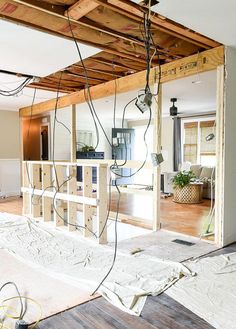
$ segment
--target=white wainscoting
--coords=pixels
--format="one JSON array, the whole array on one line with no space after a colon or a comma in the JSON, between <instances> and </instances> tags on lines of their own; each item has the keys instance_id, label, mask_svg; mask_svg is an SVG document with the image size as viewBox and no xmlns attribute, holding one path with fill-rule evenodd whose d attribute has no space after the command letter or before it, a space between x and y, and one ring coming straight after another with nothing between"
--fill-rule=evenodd
<instances>
[{"instance_id":1,"label":"white wainscoting","mask_svg":"<svg viewBox=\"0 0 236 329\"><path fill-rule=\"evenodd\" d=\"M11 196L20 195L21 182L20 167L20 159L0 159L0 197L6 197Z\"/></svg>"}]
</instances>

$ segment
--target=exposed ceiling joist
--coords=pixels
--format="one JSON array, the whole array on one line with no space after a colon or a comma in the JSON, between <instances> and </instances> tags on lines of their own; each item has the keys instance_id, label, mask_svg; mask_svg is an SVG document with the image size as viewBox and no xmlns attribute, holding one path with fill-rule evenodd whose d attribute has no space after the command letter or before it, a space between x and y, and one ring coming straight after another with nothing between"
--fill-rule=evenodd
<instances>
[{"instance_id":1,"label":"exposed ceiling joist","mask_svg":"<svg viewBox=\"0 0 236 329\"><path fill-rule=\"evenodd\" d=\"M0 0L0 17L16 22L50 33L71 39L75 39L80 42L104 50L97 56L93 56L85 61L87 72L72 65L63 69L65 76L62 87L68 92L68 90L81 90L85 85L87 75L92 86L110 80L144 70L146 66L146 51L143 30L143 24L144 13L147 9L129 1L119 0L48 0L43 1L35 0ZM200 52L205 49L219 44L178 24L156 14L152 13L151 18L152 22L151 29L153 40L151 56L155 54L153 50L157 44L158 56L153 56L151 66L170 62ZM57 75L52 74L40 80L37 86L58 86ZM81 62L77 62L76 65L83 66ZM69 84L72 79L73 83Z\"/></svg>"},{"instance_id":2,"label":"exposed ceiling joist","mask_svg":"<svg viewBox=\"0 0 236 329\"><path fill-rule=\"evenodd\" d=\"M161 65L161 82L163 83L169 81L186 77L192 75L216 69L220 65L224 64L224 47L223 46L203 52L200 54L193 55L183 59L177 60L171 63ZM122 93L141 88L145 85L146 79L146 70L134 74L91 87L90 90L91 96L93 100L113 95L115 91L118 93ZM86 92L82 90L59 98L58 101L54 99L34 105L33 107L27 107L20 109L20 117L28 116L32 113L35 115L48 112L54 108L57 102L58 109L75 104L85 103ZM158 73L158 68L152 68L150 74L150 84L154 84L156 81Z\"/></svg>"},{"instance_id":3,"label":"exposed ceiling joist","mask_svg":"<svg viewBox=\"0 0 236 329\"><path fill-rule=\"evenodd\" d=\"M96 31L105 35L111 36L136 44L142 47L144 47L144 45L142 41L137 39L137 38L127 36L126 34L111 30L103 27L98 24L92 22L84 19L79 21L72 19L70 19L72 27L73 30L77 25L89 30L89 29L92 30ZM14 9L14 4L18 4L22 6L23 7L30 8L32 12L32 15L28 18L31 18L31 23L35 25L35 17L37 17L41 13L48 14L50 18L50 16L56 17L62 20L66 20L66 23L68 23L68 16L61 15L54 11L40 7L22 0L8 0L8 4L12 4ZM69 24L67 24L67 28L64 28L65 34L71 36L71 32L69 26ZM5 0L1 0L0 3L0 11L1 13L1 9L7 6ZM7 13L6 9L4 13ZM63 35L63 30L62 33ZM2 8L1 7L2 4Z\"/></svg>"},{"instance_id":4,"label":"exposed ceiling joist","mask_svg":"<svg viewBox=\"0 0 236 329\"><path fill-rule=\"evenodd\" d=\"M220 45L219 43L191 30L164 17L160 15L154 14L151 17L151 21L154 27L158 28L161 31L168 31L171 35L179 37L181 36L182 38L206 49L208 49L212 47L216 47ZM143 18L144 12L147 12L147 9L143 8L142 9L137 5L126 0L94 0L99 4L105 6L110 9L127 16L128 17L138 21Z\"/></svg>"},{"instance_id":5,"label":"exposed ceiling joist","mask_svg":"<svg viewBox=\"0 0 236 329\"><path fill-rule=\"evenodd\" d=\"M75 20L78 20L89 13L89 12L93 10L99 6L99 4L91 0L79 0L67 10L65 12L65 16L69 16L71 18Z\"/></svg>"},{"instance_id":6,"label":"exposed ceiling joist","mask_svg":"<svg viewBox=\"0 0 236 329\"><path fill-rule=\"evenodd\" d=\"M122 74L117 74L119 73L103 70L97 69L86 67L86 71L88 71L98 73L106 76L106 75L114 78L121 77L122 77ZM76 64L72 65L76 68L78 68L84 70L83 66L78 64ZM102 64L104 64L103 61Z\"/></svg>"}]
</instances>

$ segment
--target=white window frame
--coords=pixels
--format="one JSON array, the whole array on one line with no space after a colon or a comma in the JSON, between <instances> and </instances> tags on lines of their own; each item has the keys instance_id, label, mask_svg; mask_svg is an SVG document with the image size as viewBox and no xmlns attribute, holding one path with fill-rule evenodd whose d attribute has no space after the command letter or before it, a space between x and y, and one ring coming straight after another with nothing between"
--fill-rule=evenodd
<instances>
[{"instance_id":1,"label":"white window frame","mask_svg":"<svg viewBox=\"0 0 236 329\"><path fill-rule=\"evenodd\" d=\"M209 116L207 117L199 117L189 118L185 118L181 120L181 136L182 144L181 142L182 154L182 164L184 161L184 149L185 133L184 124L186 123L197 122L198 124L198 130L197 134L198 138L197 143L197 164L200 164L200 146L201 140L200 127L200 123L206 121L214 121L216 120L216 116Z\"/></svg>"}]
</instances>

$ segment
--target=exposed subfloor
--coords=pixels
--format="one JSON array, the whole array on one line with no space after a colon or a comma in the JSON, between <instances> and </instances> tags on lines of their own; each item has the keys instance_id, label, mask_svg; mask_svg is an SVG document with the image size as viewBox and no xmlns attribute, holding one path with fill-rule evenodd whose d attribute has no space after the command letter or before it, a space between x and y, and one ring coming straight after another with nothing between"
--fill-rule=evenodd
<instances>
[{"instance_id":1,"label":"exposed subfloor","mask_svg":"<svg viewBox=\"0 0 236 329\"><path fill-rule=\"evenodd\" d=\"M38 327L40 329L62 329L66 328L75 329L152 329L156 328L161 329L209 329L213 328L212 326L174 300L164 293L156 297L148 297L147 301L140 317L132 316L117 309L102 298L81 305L59 314L51 317L41 322ZM211 256L236 252L236 244L211 253Z\"/></svg>"}]
</instances>

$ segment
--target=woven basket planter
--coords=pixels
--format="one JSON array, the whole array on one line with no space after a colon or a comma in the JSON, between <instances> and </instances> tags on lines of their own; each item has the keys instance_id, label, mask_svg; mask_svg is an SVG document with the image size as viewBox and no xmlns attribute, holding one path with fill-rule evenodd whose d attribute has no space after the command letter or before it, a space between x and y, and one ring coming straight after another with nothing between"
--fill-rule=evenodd
<instances>
[{"instance_id":1,"label":"woven basket planter","mask_svg":"<svg viewBox=\"0 0 236 329\"><path fill-rule=\"evenodd\" d=\"M184 188L178 187L174 188L174 196L173 201L178 203L193 204L200 203L202 200L202 184L196 184L192 183L194 184L189 184L183 187Z\"/></svg>"}]
</instances>

